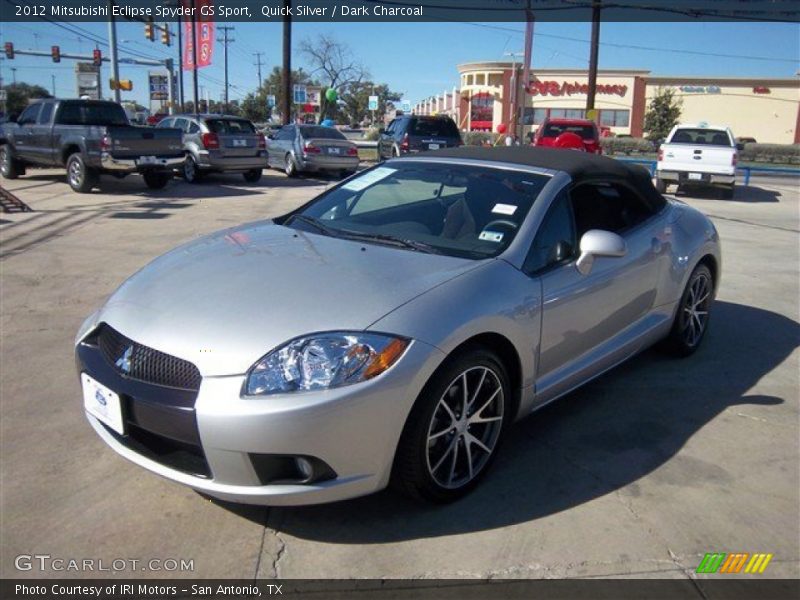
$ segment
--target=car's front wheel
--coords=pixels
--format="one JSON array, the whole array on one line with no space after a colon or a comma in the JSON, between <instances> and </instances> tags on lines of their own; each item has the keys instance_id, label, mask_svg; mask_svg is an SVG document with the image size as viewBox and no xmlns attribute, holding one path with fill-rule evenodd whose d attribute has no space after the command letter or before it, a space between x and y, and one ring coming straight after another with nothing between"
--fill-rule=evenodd
<instances>
[{"instance_id":1,"label":"car's front wheel","mask_svg":"<svg viewBox=\"0 0 800 600\"><path fill-rule=\"evenodd\" d=\"M393 485L410 496L434 502L449 502L460 498L474 488L487 471L495 455L502 435L510 416L510 387L507 373L502 363L493 352L476 346L450 360L434 374L417 400L406 424L397 450L393 472Z\"/></svg>"},{"instance_id":2,"label":"car's front wheel","mask_svg":"<svg viewBox=\"0 0 800 600\"><path fill-rule=\"evenodd\" d=\"M11 147L5 143L4 145L0 146L0 174L7 179L16 179L19 175L21 170L17 161L14 157Z\"/></svg>"},{"instance_id":3,"label":"car's front wheel","mask_svg":"<svg viewBox=\"0 0 800 600\"><path fill-rule=\"evenodd\" d=\"M700 264L695 269L690 277L680 301L671 332L665 341L666 348L672 353L682 357L691 355L696 351L705 336L708 326L710 309L714 296L714 281L710 270L706 265Z\"/></svg>"}]
</instances>

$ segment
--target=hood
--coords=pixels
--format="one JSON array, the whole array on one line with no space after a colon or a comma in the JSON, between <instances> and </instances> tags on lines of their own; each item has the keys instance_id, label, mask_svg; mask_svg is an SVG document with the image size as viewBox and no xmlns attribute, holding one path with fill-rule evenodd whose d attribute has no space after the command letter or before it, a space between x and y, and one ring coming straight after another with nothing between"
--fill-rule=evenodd
<instances>
[{"instance_id":1,"label":"hood","mask_svg":"<svg viewBox=\"0 0 800 600\"><path fill-rule=\"evenodd\" d=\"M204 376L242 374L267 352L293 338L315 332L339 330L363 330L389 312L434 287L479 266L482 262L363 243L295 230L266 221L223 231L188 243L156 259L125 282L98 313L96 322L105 322L134 341L193 362Z\"/></svg>"}]
</instances>

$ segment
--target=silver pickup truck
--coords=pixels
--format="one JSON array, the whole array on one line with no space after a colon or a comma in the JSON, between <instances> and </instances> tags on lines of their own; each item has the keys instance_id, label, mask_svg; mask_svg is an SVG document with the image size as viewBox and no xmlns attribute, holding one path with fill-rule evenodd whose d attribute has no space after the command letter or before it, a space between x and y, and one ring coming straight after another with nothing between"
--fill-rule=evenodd
<instances>
[{"instance_id":1,"label":"silver pickup truck","mask_svg":"<svg viewBox=\"0 0 800 600\"><path fill-rule=\"evenodd\" d=\"M122 106L110 101L45 99L30 104L14 122L5 123L0 131L0 174L9 180L25 174L26 167L66 167L68 184L77 192L89 192L97 183L99 175L105 173L121 178L132 172L141 173L147 186L152 189L164 188L171 178L174 169L181 167L185 159L181 131L177 129L158 129L131 125Z\"/></svg>"}]
</instances>

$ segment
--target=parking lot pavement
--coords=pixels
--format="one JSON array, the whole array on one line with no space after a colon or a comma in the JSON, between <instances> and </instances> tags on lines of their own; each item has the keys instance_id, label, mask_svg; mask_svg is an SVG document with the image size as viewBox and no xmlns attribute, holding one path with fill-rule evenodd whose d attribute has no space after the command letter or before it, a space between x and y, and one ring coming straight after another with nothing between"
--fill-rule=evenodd
<instances>
[{"instance_id":1,"label":"parking lot pavement","mask_svg":"<svg viewBox=\"0 0 800 600\"><path fill-rule=\"evenodd\" d=\"M30 177L1 183L33 208L33 213L0 215L0 454L2 458L0 502L0 577L91 576L97 572L16 571L13 560L20 554L44 554L65 559L193 559L194 572L123 571L122 576L275 577L690 577L706 552L773 552L765 577L800 577L800 528L798 340L800 194L797 179L755 178L731 200L680 197L713 217L723 241L723 277L706 344L693 358L673 361L653 349L515 426L492 472L477 491L454 506L421 506L387 492L326 506L289 509L240 507L213 502L128 463L102 444L84 419L71 347L78 324L130 274L172 246L213 230L285 212L321 191L331 180L290 180L274 172L252 187L238 177L219 176L195 187L177 181L158 193L148 192L137 177L105 181L99 194L72 194L57 171L33 171Z\"/></svg>"}]
</instances>

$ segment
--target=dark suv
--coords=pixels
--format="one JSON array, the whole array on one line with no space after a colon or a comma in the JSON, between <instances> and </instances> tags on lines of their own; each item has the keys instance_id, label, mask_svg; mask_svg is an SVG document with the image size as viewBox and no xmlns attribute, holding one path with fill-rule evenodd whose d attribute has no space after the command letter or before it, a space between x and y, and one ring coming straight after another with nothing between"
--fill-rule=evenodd
<instances>
[{"instance_id":1,"label":"dark suv","mask_svg":"<svg viewBox=\"0 0 800 600\"><path fill-rule=\"evenodd\" d=\"M426 116L404 115L394 119L381 135L378 141L378 153L380 159L386 159L404 154L428 150L436 150L441 148L459 146L463 144L460 134L455 122L448 116Z\"/></svg>"}]
</instances>

